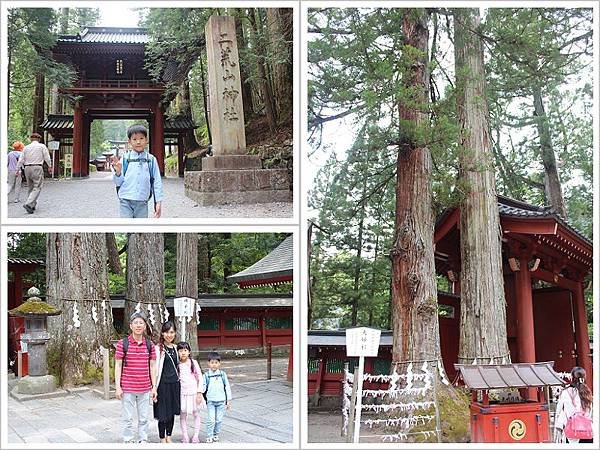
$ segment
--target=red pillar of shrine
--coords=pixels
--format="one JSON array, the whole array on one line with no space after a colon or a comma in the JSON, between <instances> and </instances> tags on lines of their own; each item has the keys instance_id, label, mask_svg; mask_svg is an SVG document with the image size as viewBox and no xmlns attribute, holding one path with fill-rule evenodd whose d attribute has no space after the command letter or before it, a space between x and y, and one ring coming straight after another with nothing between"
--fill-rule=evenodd
<instances>
[{"instance_id":1,"label":"red pillar of shrine","mask_svg":"<svg viewBox=\"0 0 600 450\"><path fill-rule=\"evenodd\" d=\"M82 127L82 135L81 168L81 177L88 177L89 175L90 142L91 126L91 121L88 114L83 114Z\"/></svg>"},{"instance_id":2,"label":"red pillar of shrine","mask_svg":"<svg viewBox=\"0 0 600 450\"><path fill-rule=\"evenodd\" d=\"M73 177L81 177L82 173L83 127L83 110L81 104L77 102L74 108L73 131L73 150L72 173Z\"/></svg>"},{"instance_id":3,"label":"red pillar of shrine","mask_svg":"<svg viewBox=\"0 0 600 450\"><path fill-rule=\"evenodd\" d=\"M573 302L575 322L575 334L577 350L577 364L586 370L586 383L591 390L593 388L592 377L592 365L589 354L589 337L587 328L588 326L585 304L585 299L583 291L583 286L581 281L577 282L577 287L573 292Z\"/></svg>"},{"instance_id":4,"label":"red pillar of shrine","mask_svg":"<svg viewBox=\"0 0 600 450\"><path fill-rule=\"evenodd\" d=\"M291 345L290 343L290 348L288 364L287 373L287 380L291 382L293 381L293 341ZM320 390L320 386L319 384L319 388Z\"/></svg>"},{"instance_id":5,"label":"red pillar of shrine","mask_svg":"<svg viewBox=\"0 0 600 450\"><path fill-rule=\"evenodd\" d=\"M536 362L533 304L531 278L528 266L528 258L519 258L520 268L515 274L516 307L517 325L517 344L518 348L519 362L523 363ZM535 399L536 390L532 388L523 391L522 394L527 396L530 399Z\"/></svg>"},{"instance_id":6,"label":"red pillar of shrine","mask_svg":"<svg viewBox=\"0 0 600 450\"><path fill-rule=\"evenodd\" d=\"M153 137L153 153L157 160L159 167L161 176L164 176L165 171L164 164L165 153L164 148L164 116L162 108L159 104L155 110L154 118Z\"/></svg>"},{"instance_id":7,"label":"red pillar of shrine","mask_svg":"<svg viewBox=\"0 0 600 450\"><path fill-rule=\"evenodd\" d=\"M515 273L516 277L515 282L516 295L517 329L517 340L519 356L519 362L535 362L535 345L534 322L531 277L529 272L527 259L520 259L520 270Z\"/></svg>"}]
</instances>

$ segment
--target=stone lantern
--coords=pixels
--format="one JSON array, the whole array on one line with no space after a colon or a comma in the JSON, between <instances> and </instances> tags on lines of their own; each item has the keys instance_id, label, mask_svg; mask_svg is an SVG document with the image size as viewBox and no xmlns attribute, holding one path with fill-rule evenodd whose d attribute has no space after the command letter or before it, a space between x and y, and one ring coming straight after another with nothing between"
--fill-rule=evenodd
<instances>
[{"instance_id":1,"label":"stone lantern","mask_svg":"<svg viewBox=\"0 0 600 450\"><path fill-rule=\"evenodd\" d=\"M54 376L48 374L46 351L46 343L51 339L47 329L47 317L61 314L61 311L39 298L40 292L35 286L27 291L29 298L19 306L9 311L9 315L25 318L25 333L21 335L21 341L27 345L28 357L28 375L20 379L18 385L18 393L31 395L48 393L56 390L56 380Z\"/></svg>"}]
</instances>

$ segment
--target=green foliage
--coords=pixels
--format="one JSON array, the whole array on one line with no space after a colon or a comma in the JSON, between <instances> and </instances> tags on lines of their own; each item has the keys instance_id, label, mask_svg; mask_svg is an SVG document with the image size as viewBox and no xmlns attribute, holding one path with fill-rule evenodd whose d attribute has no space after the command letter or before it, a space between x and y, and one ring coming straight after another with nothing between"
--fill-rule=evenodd
<instances>
[{"instance_id":1,"label":"green foliage","mask_svg":"<svg viewBox=\"0 0 600 450\"><path fill-rule=\"evenodd\" d=\"M80 8L63 8L59 9L45 8L9 8L8 13L8 100L8 141L23 140L31 133L33 125L33 103L36 74L44 74L46 85L45 91L48 96L53 83L60 88L70 87L76 74L70 66L55 61L51 58L50 51L56 41L58 34L66 32L73 33L81 30L83 26L94 25L99 16L98 9Z\"/></svg>"}]
</instances>

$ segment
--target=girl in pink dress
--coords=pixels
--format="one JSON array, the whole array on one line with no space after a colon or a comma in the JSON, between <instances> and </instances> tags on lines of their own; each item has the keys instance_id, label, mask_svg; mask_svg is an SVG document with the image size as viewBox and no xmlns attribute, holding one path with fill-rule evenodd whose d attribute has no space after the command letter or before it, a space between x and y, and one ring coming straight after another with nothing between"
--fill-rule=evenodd
<instances>
[{"instance_id":1,"label":"girl in pink dress","mask_svg":"<svg viewBox=\"0 0 600 450\"><path fill-rule=\"evenodd\" d=\"M194 420L194 432L191 443L199 443L199 433L201 424L199 408L205 402L202 393L206 389L203 375L197 361L190 357L191 350L190 345L186 342L180 342L177 347L179 358L179 371L181 387L181 403L180 424L182 432L182 443L190 443L189 436L187 432L187 418L188 414L193 414Z\"/></svg>"}]
</instances>

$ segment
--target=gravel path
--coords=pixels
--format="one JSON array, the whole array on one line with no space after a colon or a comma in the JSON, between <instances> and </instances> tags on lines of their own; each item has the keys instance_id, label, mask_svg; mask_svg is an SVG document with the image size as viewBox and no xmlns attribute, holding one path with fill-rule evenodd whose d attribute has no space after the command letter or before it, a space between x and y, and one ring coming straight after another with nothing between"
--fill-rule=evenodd
<instances>
[{"instance_id":1,"label":"gravel path","mask_svg":"<svg viewBox=\"0 0 600 450\"><path fill-rule=\"evenodd\" d=\"M7 218L119 218L118 203L111 173L105 172L96 172L86 179L70 179L64 180L46 179L37 205L36 212L32 215L28 214L23 207L23 203L8 203ZM242 205L231 205L204 207L185 196L183 186L183 178L163 178L163 188L165 195L162 218L293 218L293 203L273 203ZM21 201L25 200L27 188L24 183L20 193Z\"/></svg>"}]
</instances>

